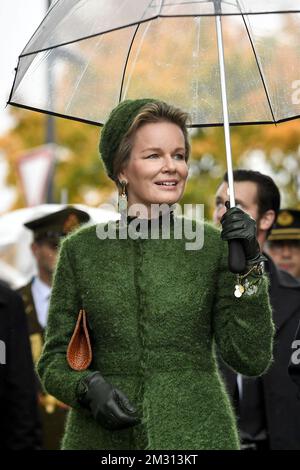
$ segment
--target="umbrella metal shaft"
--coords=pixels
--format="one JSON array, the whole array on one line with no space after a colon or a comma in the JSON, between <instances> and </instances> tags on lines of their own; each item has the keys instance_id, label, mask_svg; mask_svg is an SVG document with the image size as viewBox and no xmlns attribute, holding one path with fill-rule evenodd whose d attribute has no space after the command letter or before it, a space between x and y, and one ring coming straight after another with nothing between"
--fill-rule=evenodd
<instances>
[{"instance_id":1,"label":"umbrella metal shaft","mask_svg":"<svg viewBox=\"0 0 300 470\"><path fill-rule=\"evenodd\" d=\"M215 18L217 37L219 62L220 78L221 91L222 103L223 114L224 128L225 139L226 157L227 163L228 183L229 191L230 207L235 207L234 183L233 178L232 155L231 151L230 130L228 112L228 107L226 87L225 65L223 45L222 30L221 16L216 14Z\"/></svg>"}]
</instances>

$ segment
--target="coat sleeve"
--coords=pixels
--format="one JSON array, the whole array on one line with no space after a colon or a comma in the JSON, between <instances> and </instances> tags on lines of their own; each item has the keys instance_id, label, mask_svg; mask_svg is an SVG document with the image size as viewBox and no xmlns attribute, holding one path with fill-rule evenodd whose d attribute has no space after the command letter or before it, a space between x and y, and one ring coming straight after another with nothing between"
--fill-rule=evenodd
<instances>
[{"instance_id":1,"label":"coat sleeve","mask_svg":"<svg viewBox=\"0 0 300 470\"><path fill-rule=\"evenodd\" d=\"M234 296L234 287L236 284L236 276L228 271L228 247L227 243L221 242L221 248L223 255L220 255L220 262L217 282L213 324L216 346L222 358L231 368L237 372L247 376L255 376L263 374L272 362L272 355L274 328L268 293L268 280L265 274L259 282L258 291L252 295L243 294L239 299Z\"/></svg>"},{"instance_id":2,"label":"coat sleeve","mask_svg":"<svg viewBox=\"0 0 300 470\"><path fill-rule=\"evenodd\" d=\"M67 348L75 327L81 303L75 276L76 271L75 262L75 257L70 255L71 251L68 245L69 240L65 239L62 244L53 283L49 311L44 348L40 359L37 365L38 374L44 387L47 392L63 402L74 408L79 408L80 406L77 401L76 393L77 385L82 378L90 374L91 370L81 371L72 370L69 366L66 358Z\"/></svg>"}]
</instances>

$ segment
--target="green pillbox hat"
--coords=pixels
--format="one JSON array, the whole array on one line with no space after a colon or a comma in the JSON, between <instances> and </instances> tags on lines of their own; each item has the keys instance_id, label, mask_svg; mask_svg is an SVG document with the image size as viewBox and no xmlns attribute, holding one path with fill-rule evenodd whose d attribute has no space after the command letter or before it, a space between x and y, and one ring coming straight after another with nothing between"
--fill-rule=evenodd
<instances>
[{"instance_id":1,"label":"green pillbox hat","mask_svg":"<svg viewBox=\"0 0 300 470\"><path fill-rule=\"evenodd\" d=\"M129 100L123 101L116 107L112 111L101 132L100 144L99 145L100 154L102 159L108 176L113 179L113 162L122 139L129 129L134 119L145 104L157 102L158 100L146 98L145 99Z\"/></svg>"}]
</instances>

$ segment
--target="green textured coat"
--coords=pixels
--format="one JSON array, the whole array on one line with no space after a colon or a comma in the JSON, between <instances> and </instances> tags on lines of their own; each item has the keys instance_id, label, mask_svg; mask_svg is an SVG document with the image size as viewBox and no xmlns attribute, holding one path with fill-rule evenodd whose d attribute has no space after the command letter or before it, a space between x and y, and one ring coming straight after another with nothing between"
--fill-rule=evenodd
<instances>
[{"instance_id":1,"label":"green textured coat","mask_svg":"<svg viewBox=\"0 0 300 470\"><path fill-rule=\"evenodd\" d=\"M205 236L203 249L196 251L184 249L186 240L169 239L101 240L97 237L95 226L83 229L68 237L62 245L52 293L45 347L38 368L42 382L48 392L73 408L70 413L63 442L63 449L195 449L239 449L238 438L234 416L217 368L214 350L215 342L225 362L238 372L247 375L260 375L268 366L272 358L273 328L265 278L261 283L257 295L233 297L235 277L228 272L226 250L227 244L221 241L219 231L205 222ZM98 369L108 381L123 391L137 407L143 419L141 425L120 431L107 431L96 423L88 411L81 408L76 399L76 387L82 377ZM93 347L93 361L88 371L77 372L70 369L66 360L66 349L75 326L78 312L82 306L87 312Z\"/></svg>"}]
</instances>

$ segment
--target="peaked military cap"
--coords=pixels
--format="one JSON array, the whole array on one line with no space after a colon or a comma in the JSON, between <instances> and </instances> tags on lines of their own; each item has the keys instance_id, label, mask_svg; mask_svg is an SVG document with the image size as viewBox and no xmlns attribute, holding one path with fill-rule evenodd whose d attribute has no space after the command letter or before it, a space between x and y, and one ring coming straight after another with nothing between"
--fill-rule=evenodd
<instances>
[{"instance_id":1,"label":"peaked military cap","mask_svg":"<svg viewBox=\"0 0 300 470\"><path fill-rule=\"evenodd\" d=\"M77 228L82 224L88 222L90 218L89 214L72 206L68 206L60 210L32 220L23 225L34 232L34 241L49 240L56 242L61 238L65 236L73 230Z\"/></svg>"},{"instance_id":2,"label":"peaked military cap","mask_svg":"<svg viewBox=\"0 0 300 470\"><path fill-rule=\"evenodd\" d=\"M279 211L276 223L273 228L269 237L268 236L268 240L272 241L281 240L300 240L300 210L292 209L283 209Z\"/></svg>"}]
</instances>

